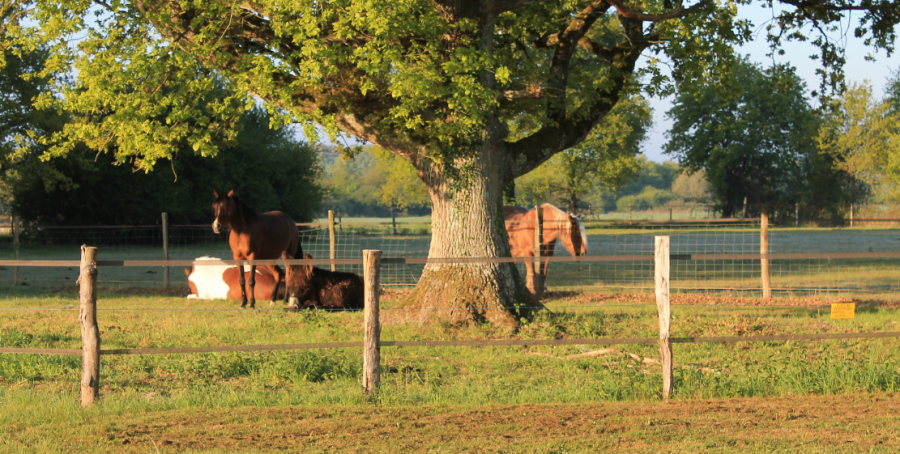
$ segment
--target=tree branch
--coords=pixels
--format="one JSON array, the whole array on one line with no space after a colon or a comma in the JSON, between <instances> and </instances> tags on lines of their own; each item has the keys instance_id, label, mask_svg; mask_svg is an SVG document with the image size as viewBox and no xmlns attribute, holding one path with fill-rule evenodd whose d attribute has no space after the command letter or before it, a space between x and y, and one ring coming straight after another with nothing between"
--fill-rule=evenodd
<instances>
[{"instance_id":1,"label":"tree branch","mask_svg":"<svg viewBox=\"0 0 900 454\"><path fill-rule=\"evenodd\" d=\"M646 14L629 6L620 0L606 0L617 9L618 13L623 16L630 19L635 20L651 22L657 22L686 16L712 3L712 0L702 0L698 3L688 8L684 8L682 1L679 1L674 11L661 14Z\"/></svg>"}]
</instances>

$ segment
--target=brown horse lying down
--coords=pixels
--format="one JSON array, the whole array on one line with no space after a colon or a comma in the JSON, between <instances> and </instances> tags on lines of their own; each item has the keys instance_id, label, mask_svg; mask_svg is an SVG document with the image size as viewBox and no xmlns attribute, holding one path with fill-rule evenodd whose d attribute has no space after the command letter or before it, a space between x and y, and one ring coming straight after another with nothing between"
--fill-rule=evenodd
<instances>
[{"instance_id":1,"label":"brown horse lying down","mask_svg":"<svg viewBox=\"0 0 900 454\"><path fill-rule=\"evenodd\" d=\"M192 294L187 298L241 300L242 296L238 270L237 266L221 265L201 265L189 269L185 267L184 271L188 278L188 284ZM255 278L257 284L254 288L255 296L261 299L269 298L276 283L275 276L263 269L257 269ZM201 257L195 260L220 260L212 257ZM245 265L245 279L249 279L249 267ZM283 284L278 289L279 298L283 296Z\"/></svg>"},{"instance_id":2,"label":"brown horse lying down","mask_svg":"<svg viewBox=\"0 0 900 454\"><path fill-rule=\"evenodd\" d=\"M364 286L362 278L357 274L345 272L334 272L315 267L310 265L287 265L285 281L289 300L289 309L300 309L313 308L330 310L341 309L362 309L364 304ZM286 252L282 258L289 260L293 258ZM311 255L307 253L305 259L313 259Z\"/></svg>"}]
</instances>

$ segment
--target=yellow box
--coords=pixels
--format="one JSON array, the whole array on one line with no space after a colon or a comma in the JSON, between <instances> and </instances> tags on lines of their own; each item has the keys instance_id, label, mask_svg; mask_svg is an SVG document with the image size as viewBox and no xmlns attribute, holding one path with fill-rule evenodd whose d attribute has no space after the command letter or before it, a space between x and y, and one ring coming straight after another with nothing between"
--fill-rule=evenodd
<instances>
[{"instance_id":1,"label":"yellow box","mask_svg":"<svg viewBox=\"0 0 900 454\"><path fill-rule=\"evenodd\" d=\"M832 303L831 306L831 319L849 319L855 317L855 303Z\"/></svg>"}]
</instances>

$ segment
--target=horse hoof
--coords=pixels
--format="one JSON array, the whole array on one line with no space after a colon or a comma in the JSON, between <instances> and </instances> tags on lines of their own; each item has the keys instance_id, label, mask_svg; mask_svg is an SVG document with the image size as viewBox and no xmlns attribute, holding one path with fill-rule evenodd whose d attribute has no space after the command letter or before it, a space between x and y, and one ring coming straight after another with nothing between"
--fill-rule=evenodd
<instances>
[{"instance_id":1,"label":"horse hoof","mask_svg":"<svg viewBox=\"0 0 900 454\"><path fill-rule=\"evenodd\" d=\"M245 301L240 307L243 309L244 308L246 308L247 304Z\"/></svg>"}]
</instances>

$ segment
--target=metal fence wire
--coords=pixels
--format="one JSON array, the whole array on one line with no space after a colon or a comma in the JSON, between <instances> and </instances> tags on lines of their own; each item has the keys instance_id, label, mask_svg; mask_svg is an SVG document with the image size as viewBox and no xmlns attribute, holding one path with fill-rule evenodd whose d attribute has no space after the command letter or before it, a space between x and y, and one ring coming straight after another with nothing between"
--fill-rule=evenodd
<instances>
[{"instance_id":1,"label":"metal fence wire","mask_svg":"<svg viewBox=\"0 0 900 454\"><path fill-rule=\"evenodd\" d=\"M655 235L671 236L672 254L760 254L760 220L677 220L670 222L664 220L637 220L587 221L588 256L652 255ZM79 260L79 245L86 244L99 247L99 260L159 260L164 259L162 225L143 226L84 227L28 226L18 230L18 241L14 242L10 231L0 231L0 260ZM897 258L837 259L806 259L770 260L772 291L775 296L830 295L898 299L900 285L894 276ZM769 253L900 252L900 229L863 227L821 228L796 227L790 223L769 227ZM607 292L652 292L654 287L652 260L580 262L555 261L550 263L546 286L548 290L592 294ZM396 229L390 224L344 222L335 226L335 259L361 259L363 249L382 249L384 257L427 258L430 244L429 225L420 223L397 224ZM761 291L759 259L718 259L714 260L673 260L671 272L673 293L726 293L756 297ZM231 259L227 231L216 236L209 225L168 226L168 259L173 260L193 260L201 256ZM136 287L163 288L163 268L156 267L107 267L99 277L100 287ZM18 267L18 281L20 285L54 288L73 286L78 276L78 267ZM303 251L318 259L330 259L331 239L327 223L300 225ZM386 263L382 267L381 285L390 288L412 288L419 280L424 264ZM170 268L170 287L187 289L187 274L180 268ZM14 284L13 266L0 267L0 285ZM361 265L340 264L338 270L362 273ZM556 244L555 256L571 256L562 244ZM517 263L520 274L525 275L526 265ZM855 223L866 225L862 218Z\"/></svg>"}]
</instances>

